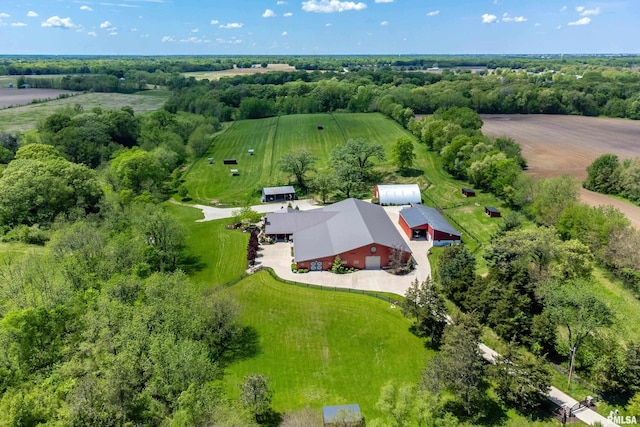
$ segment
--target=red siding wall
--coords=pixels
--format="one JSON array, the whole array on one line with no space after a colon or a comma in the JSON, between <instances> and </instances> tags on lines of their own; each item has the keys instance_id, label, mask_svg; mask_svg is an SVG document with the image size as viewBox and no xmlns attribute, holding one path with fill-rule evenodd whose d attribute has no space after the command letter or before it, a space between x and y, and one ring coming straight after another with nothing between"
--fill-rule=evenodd
<instances>
[{"instance_id":1,"label":"red siding wall","mask_svg":"<svg viewBox=\"0 0 640 427\"><path fill-rule=\"evenodd\" d=\"M411 229L406 222L402 216L400 214L399 219L399 224L402 229L409 238L410 240L412 237L412 233Z\"/></svg>"},{"instance_id":2,"label":"red siding wall","mask_svg":"<svg viewBox=\"0 0 640 427\"><path fill-rule=\"evenodd\" d=\"M365 269L365 257L370 256L380 256L381 267L385 267L389 266L389 256L390 258L392 248L380 245L372 244L346 252L339 254L345 266L350 268ZM323 261L323 268L326 270L330 269L333 264L336 255L328 257L322 258L314 260L298 262L297 264L297 268L302 269L309 269L310 265L310 261ZM410 253L405 253L404 262L407 262L410 256ZM371 252L371 247L373 246L377 247L375 252Z\"/></svg>"},{"instance_id":3,"label":"red siding wall","mask_svg":"<svg viewBox=\"0 0 640 427\"><path fill-rule=\"evenodd\" d=\"M460 240L460 236L451 234L437 230L432 229L430 225L429 228L429 234L430 234L433 241L448 240Z\"/></svg>"}]
</instances>

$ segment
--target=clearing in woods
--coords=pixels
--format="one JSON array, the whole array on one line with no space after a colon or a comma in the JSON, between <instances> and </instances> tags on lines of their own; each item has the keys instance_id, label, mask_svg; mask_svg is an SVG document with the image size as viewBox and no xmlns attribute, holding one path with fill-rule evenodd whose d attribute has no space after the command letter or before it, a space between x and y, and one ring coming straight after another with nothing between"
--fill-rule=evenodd
<instances>
[{"instance_id":1,"label":"clearing in woods","mask_svg":"<svg viewBox=\"0 0 640 427\"><path fill-rule=\"evenodd\" d=\"M640 156L640 121L627 120L623 119L551 115L481 115L484 122L482 130L484 134L493 137L507 136L512 138L522 146L522 152L529 165L528 172L537 177L543 178L566 174L570 174L582 182L587 176L586 169L595 159L603 154L610 153L616 154L621 159L630 159ZM581 199L592 206L613 205L627 216L635 227L640 229L640 207L616 198L581 189Z\"/></svg>"}]
</instances>

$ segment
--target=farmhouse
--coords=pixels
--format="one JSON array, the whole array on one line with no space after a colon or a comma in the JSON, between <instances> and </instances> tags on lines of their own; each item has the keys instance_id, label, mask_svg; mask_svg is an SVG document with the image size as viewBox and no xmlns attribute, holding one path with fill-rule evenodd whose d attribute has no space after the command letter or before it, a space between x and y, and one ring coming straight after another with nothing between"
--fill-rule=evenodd
<instances>
[{"instance_id":1,"label":"farmhouse","mask_svg":"<svg viewBox=\"0 0 640 427\"><path fill-rule=\"evenodd\" d=\"M501 212L497 208L490 206L485 206L484 210L485 214L489 216L490 217L501 217Z\"/></svg>"},{"instance_id":2,"label":"farmhouse","mask_svg":"<svg viewBox=\"0 0 640 427\"><path fill-rule=\"evenodd\" d=\"M295 199L295 189L291 186L282 186L278 187L267 187L263 188L262 193L262 202L266 202L289 201Z\"/></svg>"},{"instance_id":3,"label":"farmhouse","mask_svg":"<svg viewBox=\"0 0 640 427\"><path fill-rule=\"evenodd\" d=\"M459 244L461 241L461 233L454 228L442 215L439 211L433 208L425 206L414 206L407 208L400 210L399 225L411 240L425 238L432 242L433 246L441 246L453 244Z\"/></svg>"},{"instance_id":4,"label":"farmhouse","mask_svg":"<svg viewBox=\"0 0 640 427\"><path fill-rule=\"evenodd\" d=\"M405 184L403 185L376 185L374 191L374 198L379 200L380 205L400 205L419 204L422 202L420 190L418 184Z\"/></svg>"},{"instance_id":5,"label":"farmhouse","mask_svg":"<svg viewBox=\"0 0 640 427\"><path fill-rule=\"evenodd\" d=\"M318 271L330 269L336 256L340 256L345 267L363 269L377 269L389 267L392 256L398 251L402 262L407 262L412 252L382 207L353 198L320 208L307 211L287 212L267 214L265 224L265 235L278 239L293 239L294 261L298 268Z\"/></svg>"}]
</instances>

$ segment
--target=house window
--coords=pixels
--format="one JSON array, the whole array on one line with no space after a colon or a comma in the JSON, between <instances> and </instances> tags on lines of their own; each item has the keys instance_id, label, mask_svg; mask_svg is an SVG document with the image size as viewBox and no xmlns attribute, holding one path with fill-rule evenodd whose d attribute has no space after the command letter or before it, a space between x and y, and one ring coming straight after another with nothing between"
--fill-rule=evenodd
<instances>
[{"instance_id":1,"label":"house window","mask_svg":"<svg viewBox=\"0 0 640 427\"><path fill-rule=\"evenodd\" d=\"M358 265L359 263L359 259L358 261L357 259L353 261L354 266L355 265Z\"/></svg>"}]
</instances>

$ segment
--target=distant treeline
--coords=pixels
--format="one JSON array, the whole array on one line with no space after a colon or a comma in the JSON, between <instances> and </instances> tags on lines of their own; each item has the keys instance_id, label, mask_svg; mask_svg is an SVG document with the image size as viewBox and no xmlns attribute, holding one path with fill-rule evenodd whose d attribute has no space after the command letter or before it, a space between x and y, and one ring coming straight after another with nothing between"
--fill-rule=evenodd
<instances>
[{"instance_id":1,"label":"distant treeline","mask_svg":"<svg viewBox=\"0 0 640 427\"><path fill-rule=\"evenodd\" d=\"M430 114L441 108L468 107L479 113L508 114L569 114L640 119L640 73L634 70L602 67L585 68L567 67L561 70L538 73L497 69L490 74L478 74L467 71L454 72L448 69L440 73L410 72L388 69L382 70L364 69L357 72L331 72L291 73L281 72L224 78L214 81L197 81L192 78L175 78L169 83L175 93L165 106L171 112L184 111L214 116L223 121L239 118L255 118L283 114L310 113L334 111L367 112L379 111L404 124L412 114Z\"/></svg>"}]
</instances>

